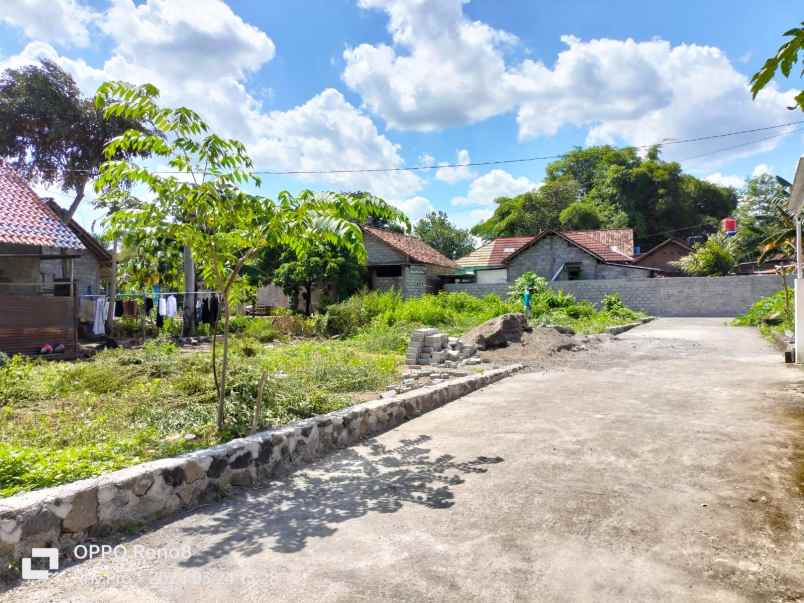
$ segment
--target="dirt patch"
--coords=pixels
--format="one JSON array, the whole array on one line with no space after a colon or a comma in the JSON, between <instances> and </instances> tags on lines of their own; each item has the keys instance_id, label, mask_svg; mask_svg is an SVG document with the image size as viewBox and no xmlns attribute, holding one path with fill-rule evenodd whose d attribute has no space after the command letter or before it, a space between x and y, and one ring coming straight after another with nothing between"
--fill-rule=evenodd
<instances>
[{"instance_id":1,"label":"dirt patch","mask_svg":"<svg viewBox=\"0 0 804 603\"><path fill-rule=\"evenodd\" d=\"M553 328L540 328L536 327L530 332L523 333L521 343L510 343L508 346L479 352L479 356L483 362L498 365L517 363L523 364L533 369L551 368L568 362L567 353L590 351L597 348L611 337L606 335L594 335L590 336L570 335Z\"/></svg>"}]
</instances>

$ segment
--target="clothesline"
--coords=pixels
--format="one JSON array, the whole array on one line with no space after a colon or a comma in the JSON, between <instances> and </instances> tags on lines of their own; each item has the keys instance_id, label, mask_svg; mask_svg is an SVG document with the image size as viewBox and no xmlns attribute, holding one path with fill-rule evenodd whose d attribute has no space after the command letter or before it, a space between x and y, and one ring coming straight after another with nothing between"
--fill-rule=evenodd
<instances>
[{"instance_id":1,"label":"clothesline","mask_svg":"<svg viewBox=\"0 0 804 603\"><path fill-rule=\"evenodd\" d=\"M214 294L219 295L220 293L216 291L202 290L197 291L167 292L127 293L116 293L114 297L147 297L176 295L176 296L188 294L208 294L206 295ZM109 294L85 294L78 297L87 298L111 297Z\"/></svg>"},{"instance_id":2,"label":"clothesline","mask_svg":"<svg viewBox=\"0 0 804 603\"><path fill-rule=\"evenodd\" d=\"M113 304L114 306L113 317L136 316L140 313L137 303L130 298L135 297L144 297L145 305L141 320L144 328L145 316L150 313L152 309L156 306L156 327L162 329L164 318L175 318L178 314L179 306L177 296L180 292L160 292L156 294L138 294L124 293L116 294L114 300L111 296L90 294L83 296L80 312L84 312L84 306L88 304L87 313L92 312L93 334L98 335L106 335L106 321ZM216 324L219 314L219 300L216 292L205 291L197 291L188 293L201 293L193 306L197 321L209 324ZM94 303L90 298L94 298Z\"/></svg>"}]
</instances>

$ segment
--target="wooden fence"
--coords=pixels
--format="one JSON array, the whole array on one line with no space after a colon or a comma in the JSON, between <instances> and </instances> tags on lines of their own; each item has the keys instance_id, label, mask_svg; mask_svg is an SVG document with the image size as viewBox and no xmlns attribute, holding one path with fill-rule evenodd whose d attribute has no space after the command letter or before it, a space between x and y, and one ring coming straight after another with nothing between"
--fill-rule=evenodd
<instances>
[{"instance_id":1,"label":"wooden fence","mask_svg":"<svg viewBox=\"0 0 804 603\"><path fill-rule=\"evenodd\" d=\"M63 297L38 295L0 295L0 351L9 354L36 354L45 343L55 346L62 343L65 347L65 352L57 356L61 358L75 358L77 347L76 312L74 297Z\"/></svg>"}]
</instances>

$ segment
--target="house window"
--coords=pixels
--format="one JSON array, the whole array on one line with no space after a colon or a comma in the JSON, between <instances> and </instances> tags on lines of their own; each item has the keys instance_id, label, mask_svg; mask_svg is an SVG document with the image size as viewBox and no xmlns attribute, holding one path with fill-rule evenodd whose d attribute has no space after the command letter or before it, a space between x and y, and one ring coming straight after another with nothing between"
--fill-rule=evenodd
<instances>
[{"instance_id":1,"label":"house window","mask_svg":"<svg viewBox=\"0 0 804 603\"><path fill-rule=\"evenodd\" d=\"M568 280L581 280L581 271L582 267L580 263L566 263L567 276Z\"/></svg>"},{"instance_id":2,"label":"house window","mask_svg":"<svg viewBox=\"0 0 804 603\"><path fill-rule=\"evenodd\" d=\"M399 265L393 265L391 266L380 266L375 268L375 273L376 277L383 278L402 277L402 267Z\"/></svg>"}]
</instances>

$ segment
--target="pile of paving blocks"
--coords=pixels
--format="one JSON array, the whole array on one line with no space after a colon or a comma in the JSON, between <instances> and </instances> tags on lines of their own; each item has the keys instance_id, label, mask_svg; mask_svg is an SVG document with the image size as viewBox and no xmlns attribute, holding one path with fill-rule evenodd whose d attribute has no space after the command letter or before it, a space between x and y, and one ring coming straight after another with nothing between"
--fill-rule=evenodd
<instances>
[{"instance_id":1,"label":"pile of paving blocks","mask_svg":"<svg viewBox=\"0 0 804 603\"><path fill-rule=\"evenodd\" d=\"M443 365L450 368L455 368L460 364L470 364L469 360L479 360L473 357L477 351L475 345L465 345L458 337L450 337L446 334L440 333L436 328L424 328L413 331L407 352L407 365Z\"/></svg>"}]
</instances>

